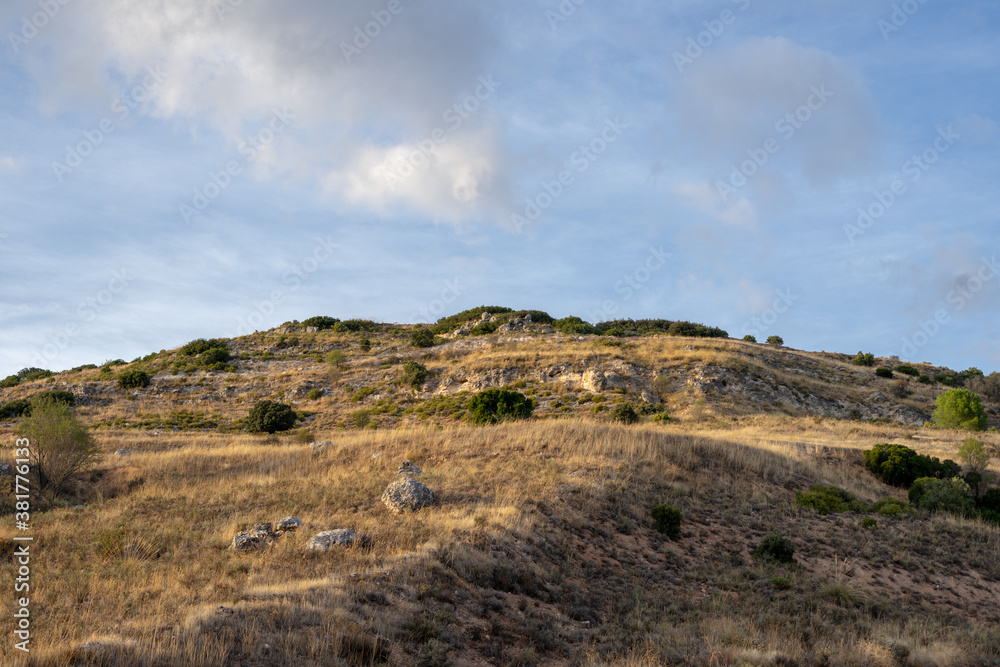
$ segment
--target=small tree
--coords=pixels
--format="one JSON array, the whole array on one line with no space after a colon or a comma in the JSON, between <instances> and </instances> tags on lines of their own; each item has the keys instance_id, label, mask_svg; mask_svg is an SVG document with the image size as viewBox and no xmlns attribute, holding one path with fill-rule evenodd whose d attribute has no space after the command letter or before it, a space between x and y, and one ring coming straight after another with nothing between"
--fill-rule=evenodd
<instances>
[{"instance_id":1,"label":"small tree","mask_svg":"<svg viewBox=\"0 0 1000 667\"><path fill-rule=\"evenodd\" d=\"M468 406L471 422L482 425L530 418L533 412L534 406L533 402L521 393L504 389L488 389L478 394L471 399Z\"/></svg>"},{"instance_id":2,"label":"small tree","mask_svg":"<svg viewBox=\"0 0 1000 667\"><path fill-rule=\"evenodd\" d=\"M19 428L20 435L29 439L32 459L38 467L40 487L50 486L60 492L72 476L89 468L98 456L97 449L87 428L76 419L69 405L46 398L32 404L31 412L22 422Z\"/></svg>"},{"instance_id":3,"label":"small tree","mask_svg":"<svg viewBox=\"0 0 1000 667\"><path fill-rule=\"evenodd\" d=\"M743 341L752 343L756 343L757 341L755 336L751 335L748 335L744 336Z\"/></svg>"},{"instance_id":4,"label":"small tree","mask_svg":"<svg viewBox=\"0 0 1000 667\"><path fill-rule=\"evenodd\" d=\"M783 346L784 342L781 336L776 335L768 336L767 343L771 345L779 347Z\"/></svg>"},{"instance_id":5,"label":"small tree","mask_svg":"<svg viewBox=\"0 0 1000 667\"><path fill-rule=\"evenodd\" d=\"M637 423L639 420L639 416L632 403L627 402L616 405L611 414L612 421L628 425Z\"/></svg>"},{"instance_id":6,"label":"small tree","mask_svg":"<svg viewBox=\"0 0 1000 667\"><path fill-rule=\"evenodd\" d=\"M965 467L972 471L981 472L987 468L991 459L991 454L986 448L985 443L974 438L969 438L958 448L958 455Z\"/></svg>"},{"instance_id":7,"label":"small tree","mask_svg":"<svg viewBox=\"0 0 1000 667\"><path fill-rule=\"evenodd\" d=\"M245 423L248 431L256 433L262 432L271 433L288 430L294 427L297 417L289 405L265 400L256 403L250 411Z\"/></svg>"},{"instance_id":8,"label":"small tree","mask_svg":"<svg viewBox=\"0 0 1000 667\"><path fill-rule=\"evenodd\" d=\"M420 328L413 331L410 336L410 343L413 347L422 348L428 348L434 346L434 334L429 330L425 328Z\"/></svg>"},{"instance_id":9,"label":"small tree","mask_svg":"<svg viewBox=\"0 0 1000 667\"><path fill-rule=\"evenodd\" d=\"M860 366L872 367L875 363L875 357L873 353L866 353L859 351L857 355L852 360L852 364Z\"/></svg>"},{"instance_id":10,"label":"small tree","mask_svg":"<svg viewBox=\"0 0 1000 667\"><path fill-rule=\"evenodd\" d=\"M964 389L952 389L940 395L937 399L937 406L932 417L935 424L942 427L978 431L986 430L987 424L987 418L979 396L972 392Z\"/></svg>"}]
</instances>

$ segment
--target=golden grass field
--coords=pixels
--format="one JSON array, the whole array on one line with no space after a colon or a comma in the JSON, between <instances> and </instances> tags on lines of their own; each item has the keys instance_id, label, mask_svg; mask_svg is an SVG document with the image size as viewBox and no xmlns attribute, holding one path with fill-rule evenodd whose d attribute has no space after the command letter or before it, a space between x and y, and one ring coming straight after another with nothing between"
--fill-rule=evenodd
<instances>
[{"instance_id":1,"label":"golden grass field","mask_svg":"<svg viewBox=\"0 0 1000 667\"><path fill-rule=\"evenodd\" d=\"M347 334L302 335L301 346L264 362L254 357L277 340L267 332L233 342L245 358L236 373L168 372L178 353L165 353L152 388L120 393L94 369L4 391L5 401L42 389L97 387L75 411L93 430L102 455L93 473L78 480L73 497L41 498L33 516L32 604L34 649L28 665L861 665L966 666L1000 665L1000 531L996 526L946 515L906 514L897 518L851 513L822 516L794 504L795 493L817 483L838 485L868 502L905 493L881 483L862 466L860 450L893 441L940 458L953 458L967 434L939 429L844 420L741 404L731 396L704 396L690 390L689 373L705 367L737 369L834 399L856 400L889 385L855 369L840 355L780 350L731 341L651 337L614 347L565 336L480 339L474 345L446 344L421 352L388 337L364 355ZM418 412L439 399L399 386L398 360L420 359L436 381L499 369L520 369L524 390L540 401L534 420L491 427L467 426L447 411ZM612 425L587 390L538 380L538 371L557 364L579 369L622 360L648 371L674 421ZM248 435L234 427L255 399L287 400L310 414L305 425L285 435ZM392 515L379 498L406 459L416 462L439 502L412 514ZM250 525L296 515L306 524L260 553L236 553L231 547L234 534ZM776 528L796 544L796 566L755 563L749 552ZM371 543L321 554L305 548L310 535L340 527L363 532ZM198 412L219 421L219 428L134 428L150 416L181 412ZM663 502L683 511L682 538L673 542L654 530L649 509ZM915 383L903 402L925 411L936 389ZM0 529L4 565L11 561L13 528L7 520ZM0 645L0 664L26 664L9 640ZM340 369L317 360L332 348L348 355ZM312 402L295 394L304 385L322 388L324 396ZM13 591L12 567L0 569L0 590ZM601 406L631 400L627 393L608 391ZM352 415L371 410L371 422L358 429ZM333 446L313 454L310 440L330 440ZM983 434L988 446L1000 447L1000 436ZM865 516L878 521L874 531L860 527Z\"/></svg>"}]
</instances>

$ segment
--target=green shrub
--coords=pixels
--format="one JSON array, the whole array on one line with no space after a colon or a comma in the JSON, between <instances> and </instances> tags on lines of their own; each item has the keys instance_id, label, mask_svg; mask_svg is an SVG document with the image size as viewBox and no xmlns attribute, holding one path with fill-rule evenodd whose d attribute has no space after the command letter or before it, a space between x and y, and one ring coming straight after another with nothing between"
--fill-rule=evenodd
<instances>
[{"instance_id":1,"label":"green shrub","mask_svg":"<svg viewBox=\"0 0 1000 667\"><path fill-rule=\"evenodd\" d=\"M987 429L987 418L979 396L965 389L952 389L940 395L937 399L937 406L932 417L935 424L942 427L966 430L981 431Z\"/></svg>"},{"instance_id":2,"label":"green shrub","mask_svg":"<svg viewBox=\"0 0 1000 667\"><path fill-rule=\"evenodd\" d=\"M427 368L423 365L417 362L411 360L405 362L402 368L403 372L402 377L402 382L416 390L420 388L428 376Z\"/></svg>"},{"instance_id":3,"label":"green shrub","mask_svg":"<svg viewBox=\"0 0 1000 667\"><path fill-rule=\"evenodd\" d=\"M875 373L877 377L884 378L893 378L893 371L888 368L881 367L876 369Z\"/></svg>"},{"instance_id":4,"label":"green shrub","mask_svg":"<svg viewBox=\"0 0 1000 667\"><path fill-rule=\"evenodd\" d=\"M359 347L360 351L366 353L370 352L372 346L370 340L366 337L363 336L359 341Z\"/></svg>"},{"instance_id":5,"label":"green shrub","mask_svg":"<svg viewBox=\"0 0 1000 667\"><path fill-rule=\"evenodd\" d=\"M480 425L493 424L521 419L527 419L532 416L534 405L531 399L518 392L502 389L488 389L476 395L469 401L468 408L472 422Z\"/></svg>"},{"instance_id":6,"label":"green shrub","mask_svg":"<svg viewBox=\"0 0 1000 667\"><path fill-rule=\"evenodd\" d=\"M342 367L347 365L348 359L345 353L339 350L333 350L325 355L325 361L330 365L336 367Z\"/></svg>"},{"instance_id":7,"label":"green shrub","mask_svg":"<svg viewBox=\"0 0 1000 667\"><path fill-rule=\"evenodd\" d=\"M555 330L565 334L578 334L595 335L599 332L596 327L576 316L570 316L555 321L552 325Z\"/></svg>"},{"instance_id":8,"label":"green shrub","mask_svg":"<svg viewBox=\"0 0 1000 667\"><path fill-rule=\"evenodd\" d=\"M296 414L289 405L267 400L263 400L256 403L251 409L245 422L246 429L253 433L272 433L289 430L294 427L297 418Z\"/></svg>"},{"instance_id":9,"label":"green shrub","mask_svg":"<svg viewBox=\"0 0 1000 667\"><path fill-rule=\"evenodd\" d=\"M909 499L911 504L931 512L942 511L963 516L972 516L975 507L975 503L971 488L965 481L957 477L942 479L926 477L915 480L909 491Z\"/></svg>"},{"instance_id":10,"label":"green shrub","mask_svg":"<svg viewBox=\"0 0 1000 667\"><path fill-rule=\"evenodd\" d=\"M218 339L197 339L182 346L180 350L181 354L188 356L197 356L211 349L219 348L228 350L228 345L224 340Z\"/></svg>"},{"instance_id":11,"label":"green shrub","mask_svg":"<svg viewBox=\"0 0 1000 667\"><path fill-rule=\"evenodd\" d=\"M875 357L873 353L866 353L859 351L857 355L852 359L851 364L859 366L872 367L875 363Z\"/></svg>"},{"instance_id":12,"label":"green shrub","mask_svg":"<svg viewBox=\"0 0 1000 667\"><path fill-rule=\"evenodd\" d=\"M681 538L681 531L680 529L682 517L680 510L664 504L651 508L650 512L654 522L654 526L657 531L665 535L672 540L676 541Z\"/></svg>"},{"instance_id":13,"label":"green shrub","mask_svg":"<svg viewBox=\"0 0 1000 667\"><path fill-rule=\"evenodd\" d=\"M316 388L309 390L307 396L308 400L317 400L323 396L323 390Z\"/></svg>"},{"instance_id":14,"label":"green shrub","mask_svg":"<svg viewBox=\"0 0 1000 667\"><path fill-rule=\"evenodd\" d=\"M863 455L864 461L869 470L887 484L907 489L917 479L923 477L952 477L960 473L960 469L955 462L948 460L942 463L939 459L920 454L908 447L896 444L877 444L870 450L864 450Z\"/></svg>"},{"instance_id":15,"label":"green shrub","mask_svg":"<svg viewBox=\"0 0 1000 667\"><path fill-rule=\"evenodd\" d=\"M75 406L75 395L68 391L56 390L48 390L37 393L31 397L30 402L33 404L39 403L46 400L50 400L70 406Z\"/></svg>"},{"instance_id":16,"label":"green shrub","mask_svg":"<svg viewBox=\"0 0 1000 667\"><path fill-rule=\"evenodd\" d=\"M967 468L974 471L982 471L987 468L991 459L991 454L986 448L985 443L974 438L969 438L958 448L958 457Z\"/></svg>"},{"instance_id":17,"label":"green shrub","mask_svg":"<svg viewBox=\"0 0 1000 667\"><path fill-rule=\"evenodd\" d=\"M743 341L753 343L757 343L756 337L752 335L748 335L744 336Z\"/></svg>"},{"instance_id":18,"label":"green shrub","mask_svg":"<svg viewBox=\"0 0 1000 667\"><path fill-rule=\"evenodd\" d=\"M31 441L31 456L38 468L41 486L51 486L58 491L63 489L71 477L86 470L98 457L98 451L88 429L75 418L69 405L46 398L34 403L30 413L21 424L18 433Z\"/></svg>"},{"instance_id":19,"label":"green shrub","mask_svg":"<svg viewBox=\"0 0 1000 667\"><path fill-rule=\"evenodd\" d=\"M17 399L0 406L0 419L14 419L30 413L32 405L31 401L24 399Z\"/></svg>"},{"instance_id":20,"label":"green shrub","mask_svg":"<svg viewBox=\"0 0 1000 667\"><path fill-rule=\"evenodd\" d=\"M877 521L871 517L867 517L862 520L861 525L862 529L873 530L877 528Z\"/></svg>"},{"instance_id":21,"label":"green shrub","mask_svg":"<svg viewBox=\"0 0 1000 667\"><path fill-rule=\"evenodd\" d=\"M800 492L796 493L795 503L800 506L814 509L822 515L852 511L862 513L868 511L868 506L852 494L845 490L838 487L819 484L815 484L810 487L810 492Z\"/></svg>"},{"instance_id":22,"label":"green shrub","mask_svg":"<svg viewBox=\"0 0 1000 667\"><path fill-rule=\"evenodd\" d=\"M1000 513L1000 487L995 487L986 491L979 499L977 504L980 509Z\"/></svg>"},{"instance_id":23,"label":"green shrub","mask_svg":"<svg viewBox=\"0 0 1000 667\"><path fill-rule=\"evenodd\" d=\"M476 336L480 336L492 334L499 328L498 322L492 321L484 321L480 322L470 329L470 335Z\"/></svg>"},{"instance_id":24,"label":"green shrub","mask_svg":"<svg viewBox=\"0 0 1000 667\"><path fill-rule=\"evenodd\" d=\"M639 420L639 416L632 403L626 402L615 406L611 413L611 417L612 421L628 425L637 423Z\"/></svg>"},{"instance_id":25,"label":"green shrub","mask_svg":"<svg viewBox=\"0 0 1000 667\"><path fill-rule=\"evenodd\" d=\"M340 321L339 319L327 316L316 316L301 322L301 327L314 327L319 331L331 329Z\"/></svg>"},{"instance_id":26,"label":"green shrub","mask_svg":"<svg viewBox=\"0 0 1000 667\"><path fill-rule=\"evenodd\" d=\"M217 347L213 347L201 353L198 357L198 363L203 366L213 366L217 364L225 365L231 358L231 354L227 348Z\"/></svg>"},{"instance_id":27,"label":"green shrub","mask_svg":"<svg viewBox=\"0 0 1000 667\"><path fill-rule=\"evenodd\" d=\"M663 413L656 414L653 418L653 422L658 423L663 423L670 422L671 418L667 412L661 412Z\"/></svg>"},{"instance_id":28,"label":"green shrub","mask_svg":"<svg viewBox=\"0 0 1000 667\"><path fill-rule=\"evenodd\" d=\"M781 563L795 563L794 554L795 548L791 541L785 537L780 531L774 531L763 540L751 553L752 557L758 561L771 561Z\"/></svg>"},{"instance_id":29,"label":"green shrub","mask_svg":"<svg viewBox=\"0 0 1000 667\"><path fill-rule=\"evenodd\" d=\"M137 369L128 369L118 374L117 381L118 387L124 389L135 389L144 388L150 385L151 381L150 375L145 371Z\"/></svg>"},{"instance_id":30,"label":"green shrub","mask_svg":"<svg viewBox=\"0 0 1000 667\"><path fill-rule=\"evenodd\" d=\"M767 344L779 347L783 346L784 342L781 336L776 335L772 335L767 338Z\"/></svg>"},{"instance_id":31,"label":"green shrub","mask_svg":"<svg viewBox=\"0 0 1000 667\"><path fill-rule=\"evenodd\" d=\"M932 384L932 380L928 375L924 374L920 374L918 377L918 382L922 384Z\"/></svg>"},{"instance_id":32,"label":"green shrub","mask_svg":"<svg viewBox=\"0 0 1000 667\"><path fill-rule=\"evenodd\" d=\"M921 372L912 366L907 364L896 366L895 371L904 374L914 377L919 377Z\"/></svg>"},{"instance_id":33,"label":"green shrub","mask_svg":"<svg viewBox=\"0 0 1000 667\"><path fill-rule=\"evenodd\" d=\"M773 577L769 580L771 585L775 588L779 590L787 590L791 589L793 585L790 579L783 577L777 576Z\"/></svg>"},{"instance_id":34,"label":"green shrub","mask_svg":"<svg viewBox=\"0 0 1000 667\"><path fill-rule=\"evenodd\" d=\"M483 313L499 314L512 313L512 309L498 306L481 306L476 308L470 309L451 316L440 318L437 322L431 329L432 332L439 335L451 332L472 321L479 321Z\"/></svg>"},{"instance_id":35,"label":"green shrub","mask_svg":"<svg viewBox=\"0 0 1000 667\"><path fill-rule=\"evenodd\" d=\"M409 341L412 346L418 348L428 348L435 345L434 335L430 330L423 328L418 328L411 333Z\"/></svg>"},{"instance_id":36,"label":"green shrub","mask_svg":"<svg viewBox=\"0 0 1000 667\"><path fill-rule=\"evenodd\" d=\"M882 516L893 517L897 517L909 510L909 506L906 502L894 497L885 497L874 502L870 508L870 510L877 513Z\"/></svg>"},{"instance_id":37,"label":"green shrub","mask_svg":"<svg viewBox=\"0 0 1000 667\"><path fill-rule=\"evenodd\" d=\"M366 410L362 410L352 413L350 418L353 425L359 429L367 427L371 422L371 413Z\"/></svg>"}]
</instances>

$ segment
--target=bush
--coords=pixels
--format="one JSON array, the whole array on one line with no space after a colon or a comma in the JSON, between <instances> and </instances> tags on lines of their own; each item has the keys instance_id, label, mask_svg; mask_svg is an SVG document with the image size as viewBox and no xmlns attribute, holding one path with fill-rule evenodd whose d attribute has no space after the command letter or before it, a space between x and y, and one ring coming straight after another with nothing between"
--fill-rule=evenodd
<instances>
[{"instance_id":1,"label":"bush","mask_svg":"<svg viewBox=\"0 0 1000 667\"><path fill-rule=\"evenodd\" d=\"M372 346L370 340L366 337L363 336L359 341L359 348L361 352L367 353L371 350Z\"/></svg>"},{"instance_id":2,"label":"bush","mask_svg":"<svg viewBox=\"0 0 1000 667\"><path fill-rule=\"evenodd\" d=\"M353 425L359 429L367 427L371 422L371 413L365 409L352 413L350 418Z\"/></svg>"},{"instance_id":3,"label":"bush","mask_svg":"<svg viewBox=\"0 0 1000 667\"><path fill-rule=\"evenodd\" d=\"M322 389L314 388L309 391L307 395L308 400L317 400L322 397L323 393Z\"/></svg>"},{"instance_id":4,"label":"bush","mask_svg":"<svg viewBox=\"0 0 1000 667\"><path fill-rule=\"evenodd\" d=\"M919 377L921 372L912 366L907 364L896 366L895 371L897 372L908 375L912 377Z\"/></svg>"},{"instance_id":5,"label":"bush","mask_svg":"<svg viewBox=\"0 0 1000 667\"><path fill-rule=\"evenodd\" d=\"M791 541L786 538L780 531L775 531L763 539L763 541L750 553L755 560L760 561L771 561L781 563L795 563L794 554L795 548Z\"/></svg>"},{"instance_id":6,"label":"bush","mask_svg":"<svg viewBox=\"0 0 1000 667\"><path fill-rule=\"evenodd\" d=\"M41 402L45 400L50 400L70 406L75 406L75 395L68 391L56 390L46 390L38 393L31 397L30 402L33 404Z\"/></svg>"},{"instance_id":7,"label":"bush","mask_svg":"<svg viewBox=\"0 0 1000 667\"><path fill-rule=\"evenodd\" d=\"M810 492L800 492L796 493L795 503L800 506L815 509L820 515L853 511L862 513L868 511L868 506L852 494L845 490L838 487L819 484L815 484L810 487Z\"/></svg>"},{"instance_id":8,"label":"bush","mask_svg":"<svg viewBox=\"0 0 1000 667\"><path fill-rule=\"evenodd\" d=\"M932 417L935 424L942 427L966 430L981 431L987 429L987 418L979 396L970 391L963 389L952 389L940 395L937 399L937 406Z\"/></svg>"},{"instance_id":9,"label":"bush","mask_svg":"<svg viewBox=\"0 0 1000 667\"><path fill-rule=\"evenodd\" d=\"M780 347L783 346L784 342L782 338L776 335L768 336L767 344Z\"/></svg>"},{"instance_id":10,"label":"bush","mask_svg":"<svg viewBox=\"0 0 1000 667\"><path fill-rule=\"evenodd\" d=\"M892 384L891 393L898 398L904 398L910 395L910 391L907 383L904 379L899 379Z\"/></svg>"},{"instance_id":11,"label":"bush","mask_svg":"<svg viewBox=\"0 0 1000 667\"><path fill-rule=\"evenodd\" d=\"M75 418L69 405L47 398L33 404L30 415L20 424L19 434L30 440L31 459L38 465L40 486L51 486L58 491L63 489L72 476L88 469L99 454L88 429Z\"/></svg>"},{"instance_id":12,"label":"bush","mask_svg":"<svg viewBox=\"0 0 1000 667\"><path fill-rule=\"evenodd\" d=\"M893 371L888 368L881 367L876 369L875 373L877 377L890 379L893 378Z\"/></svg>"},{"instance_id":13,"label":"bush","mask_svg":"<svg viewBox=\"0 0 1000 667\"><path fill-rule=\"evenodd\" d=\"M418 348L428 348L435 345L434 334L429 330L424 328L420 328L413 331L410 336L409 341L412 346Z\"/></svg>"},{"instance_id":14,"label":"bush","mask_svg":"<svg viewBox=\"0 0 1000 667\"><path fill-rule=\"evenodd\" d=\"M576 316L571 316L554 321L552 326L555 330L565 334L578 334L595 335L598 333L598 329L589 323Z\"/></svg>"},{"instance_id":15,"label":"bush","mask_svg":"<svg viewBox=\"0 0 1000 667\"><path fill-rule=\"evenodd\" d=\"M861 527L865 529L873 530L877 528L877 522L874 518L867 517L863 519L862 518Z\"/></svg>"},{"instance_id":16,"label":"bush","mask_svg":"<svg viewBox=\"0 0 1000 667\"><path fill-rule=\"evenodd\" d=\"M654 522L654 526L657 531L665 535L672 540L676 541L681 538L681 531L680 529L682 517L681 510L662 504L652 508L650 512Z\"/></svg>"},{"instance_id":17,"label":"bush","mask_svg":"<svg viewBox=\"0 0 1000 667\"><path fill-rule=\"evenodd\" d=\"M403 372L402 379L403 383L411 387L417 391L427 378L428 374L427 368L423 365L414 361L406 361L403 365Z\"/></svg>"},{"instance_id":18,"label":"bush","mask_svg":"<svg viewBox=\"0 0 1000 667\"><path fill-rule=\"evenodd\" d=\"M327 316L316 316L301 322L301 327L313 327L320 331L331 329L340 321L339 319Z\"/></svg>"},{"instance_id":19,"label":"bush","mask_svg":"<svg viewBox=\"0 0 1000 667\"><path fill-rule=\"evenodd\" d=\"M788 590L792 588L793 584L788 578L784 577L777 576L773 577L769 580L771 585L775 588L779 590Z\"/></svg>"},{"instance_id":20,"label":"bush","mask_svg":"<svg viewBox=\"0 0 1000 667\"><path fill-rule=\"evenodd\" d=\"M219 348L228 350L228 345L224 340L218 339L197 339L182 346L180 350L181 354L188 356L197 356L211 349L215 349Z\"/></svg>"},{"instance_id":21,"label":"bush","mask_svg":"<svg viewBox=\"0 0 1000 667\"><path fill-rule=\"evenodd\" d=\"M894 497L885 497L874 502L870 508L870 510L877 513L882 516L893 517L897 517L909 510L909 506L906 502Z\"/></svg>"},{"instance_id":22,"label":"bush","mask_svg":"<svg viewBox=\"0 0 1000 667\"><path fill-rule=\"evenodd\" d=\"M974 471L982 471L987 468L991 459L991 454L986 448L985 443L974 438L969 438L958 448L958 457L967 468Z\"/></svg>"},{"instance_id":23,"label":"bush","mask_svg":"<svg viewBox=\"0 0 1000 667\"><path fill-rule=\"evenodd\" d=\"M1000 513L1000 488L995 487L990 489L984 493L982 497L979 499L977 504L980 509Z\"/></svg>"},{"instance_id":24,"label":"bush","mask_svg":"<svg viewBox=\"0 0 1000 667\"><path fill-rule=\"evenodd\" d=\"M872 367L875 363L875 358L873 353L866 353L859 351L857 355L852 359L851 364L859 366Z\"/></svg>"},{"instance_id":25,"label":"bush","mask_svg":"<svg viewBox=\"0 0 1000 667\"><path fill-rule=\"evenodd\" d=\"M295 413L289 405L267 400L263 400L256 403L251 409L245 422L247 430L253 433L272 433L289 430L294 427L297 417Z\"/></svg>"},{"instance_id":26,"label":"bush","mask_svg":"<svg viewBox=\"0 0 1000 667\"><path fill-rule=\"evenodd\" d=\"M612 421L628 425L637 423L639 420L639 416L632 403L626 402L615 406L611 413L611 417Z\"/></svg>"},{"instance_id":27,"label":"bush","mask_svg":"<svg viewBox=\"0 0 1000 667\"><path fill-rule=\"evenodd\" d=\"M943 479L926 477L915 480L909 491L909 499L911 504L931 512L943 511L963 516L972 516L975 507L975 503L971 488L965 481L958 477Z\"/></svg>"},{"instance_id":28,"label":"bush","mask_svg":"<svg viewBox=\"0 0 1000 667\"><path fill-rule=\"evenodd\" d=\"M920 454L908 447L896 444L877 444L870 450L864 450L863 455L864 461L869 470L887 484L907 489L917 479L923 477L953 477L961 472L955 461L947 460L942 463L939 459Z\"/></svg>"},{"instance_id":29,"label":"bush","mask_svg":"<svg viewBox=\"0 0 1000 667\"><path fill-rule=\"evenodd\" d=\"M476 308L470 309L451 316L440 318L437 322L431 329L431 332L439 335L448 333L459 328L464 324L474 321L479 321L483 313L500 314L513 312L512 309L498 306L481 306Z\"/></svg>"},{"instance_id":30,"label":"bush","mask_svg":"<svg viewBox=\"0 0 1000 667\"><path fill-rule=\"evenodd\" d=\"M227 348L217 347L213 347L201 353L198 357L198 364L204 366L214 366L218 364L224 365L231 360L231 354Z\"/></svg>"},{"instance_id":31,"label":"bush","mask_svg":"<svg viewBox=\"0 0 1000 667\"><path fill-rule=\"evenodd\" d=\"M120 372L117 378L117 384L120 389L137 389L144 388L150 385L151 379L148 373L142 370L136 369L131 369Z\"/></svg>"},{"instance_id":32,"label":"bush","mask_svg":"<svg viewBox=\"0 0 1000 667\"><path fill-rule=\"evenodd\" d=\"M533 412L534 406L533 402L521 393L504 389L488 389L478 394L471 399L468 405L471 421L476 424L483 425L530 418Z\"/></svg>"},{"instance_id":33,"label":"bush","mask_svg":"<svg viewBox=\"0 0 1000 667\"><path fill-rule=\"evenodd\" d=\"M753 343L757 343L756 337L752 335L748 335L744 336L743 341Z\"/></svg>"},{"instance_id":34,"label":"bush","mask_svg":"<svg viewBox=\"0 0 1000 667\"><path fill-rule=\"evenodd\" d=\"M18 399L0 406L0 419L13 419L18 418L26 414L30 413L32 405L30 400L24 399Z\"/></svg>"},{"instance_id":35,"label":"bush","mask_svg":"<svg viewBox=\"0 0 1000 667\"><path fill-rule=\"evenodd\" d=\"M346 354L339 350L334 350L326 354L325 361L332 366L337 367L341 367L346 366L348 360Z\"/></svg>"},{"instance_id":36,"label":"bush","mask_svg":"<svg viewBox=\"0 0 1000 667\"><path fill-rule=\"evenodd\" d=\"M993 372L986 376L979 376L971 377L966 385L969 390L973 391L986 400L996 403L1000 403L1000 372Z\"/></svg>"}]
</instances>

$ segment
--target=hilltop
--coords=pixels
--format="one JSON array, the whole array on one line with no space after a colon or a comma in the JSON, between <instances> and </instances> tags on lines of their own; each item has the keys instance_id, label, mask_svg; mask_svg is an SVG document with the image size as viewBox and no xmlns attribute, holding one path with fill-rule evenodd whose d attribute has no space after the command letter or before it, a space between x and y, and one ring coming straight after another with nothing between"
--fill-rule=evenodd
<instances>
[{"instance_id":1,"label":"hilltop","mask_svg":"<svg viewBox=\"0 0 1000 667\"><path fill-rule=\"evenodd\" d=\"M898 442L930 456L953 459L968 433L925 427L941 391L961 384L981 390L992 427L1000 423L992 376L875 358L829 352L810 352L735 340L714 327L659 320L590 324L571 318L555 321L543 312L482 307L423 328L321 317L234 339L196 341L176 350L49 375L36 369L0 390L0 405L22 405L44 390L72 393L77 417L92 429L103 456L93 472L76 480L70 493L38 499L37 626L42 664L422 664L503 664L987 665L1000 659L1000 529L978 519L912 510L880 514L870 503L889 497L906 506L906 492L883 483L865 468L860 452L879 443ZM476 428L468 422L470 397L496 387L524 393L535 404L532 420ZM392 514L380 498L406 460L437 499L414 513ZM270 435L245 432L248 411L261 399L287 403L297 412L294 429ZM235 551L234 534L290 515L305 523L257 552ZM823 515L795 501L815 484L833 485L856 500L853 510ZM761 562L752 552L776 528L794 544L796 564ZM311 535L346 528L367 538L324 554L306 547ZM680 540L658 532L649 510L664 503L682 514ZM118 379L142 371L150 383L123 389ZM628 426L611 419L628 403L639 421ZM987 447L1000 452L1000 435L981 433ZM0 533L8 559L13 531L6 523ZM0 428L10 434L18 425L12 408Z\"/></svg>"}]
</instances>

